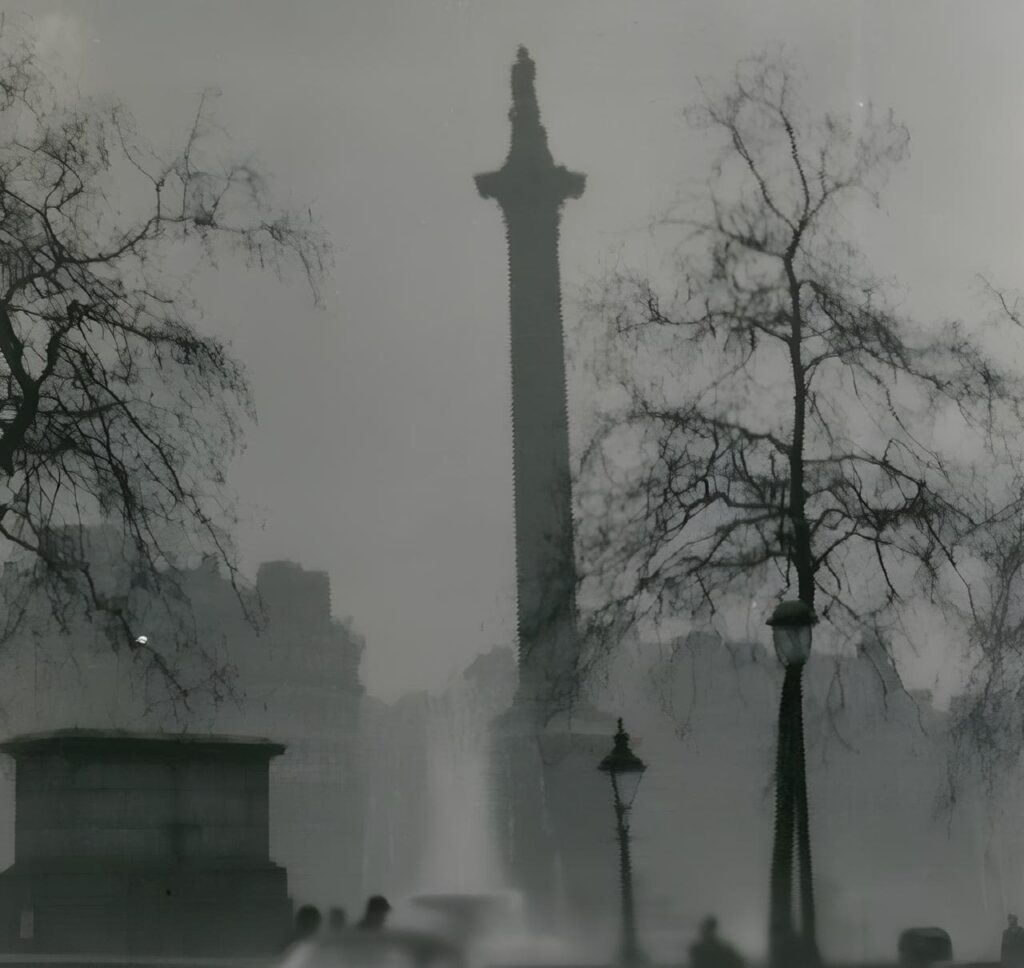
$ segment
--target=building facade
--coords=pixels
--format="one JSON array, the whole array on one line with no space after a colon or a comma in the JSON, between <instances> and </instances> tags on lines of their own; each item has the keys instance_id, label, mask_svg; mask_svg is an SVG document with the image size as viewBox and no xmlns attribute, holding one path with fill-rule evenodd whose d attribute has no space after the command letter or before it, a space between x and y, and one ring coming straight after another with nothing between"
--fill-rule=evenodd
<instances>
[{"instance_id":1,"label":"building facade","mask_svg":"<svg viewBox=\"0 0 1024 968\"><path fill-rule=\"evenodd\" d=\"M0 685L1 728L5 735L63 728L70 724L84 727L271 736L285 745L286 752L272 761L269 824L275 856L288 868L295 902L356 907L364 900L363 851L366 797L366 757L360 732L365 695L358 673L365 643L349 622L333 616L329 576L286 561L264 563L242 601L259 620L251 623L231 582L209 560L180 575L181 590L189 606L197 650L175 655L175 628L167 624L163 610L140 608L139 629L153 646L169 656L190 691L186 704L170 702L160 679L112 648L83 616L65 632L47 618L44 601L31 631L8 642L5 658L8 674ZM119 541L95 541L94 545L113 560L98 560L94 570L115 584L128 574ZM0 775L0 798L13 803L13 778ZM224 676L221 695L205 686ZM0 839L0 862L14 845Z\"/></svg>"}]
</instances>

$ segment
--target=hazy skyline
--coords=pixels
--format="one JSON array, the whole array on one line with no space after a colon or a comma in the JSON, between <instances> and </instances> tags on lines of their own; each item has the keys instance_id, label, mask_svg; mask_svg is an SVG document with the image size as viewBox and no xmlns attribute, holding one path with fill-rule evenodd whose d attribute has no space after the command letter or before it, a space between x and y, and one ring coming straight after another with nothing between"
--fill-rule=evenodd
<instances>
[{"instance_id":1,"label":"hazy skyline","mask_svg":"<svg viewBox=\"0 0 1024 968\"><path fill-rule=\"evenodd\" d=\"M351 615L368 640L363 675L371 692L388 699L409 688L437 688L483 650L514 640L514 581L507 291L503 226L496 206L477 197L472 175L499 167L508 147L509 70L519 43L536 59L539 102L556 162L588 174L585 196L566 206L562 227L564 314L570 347L587 329L576 296L618 253L652 267L660 256L646 229L684 183L706 175L707 147L683 122L681 110L697 96L696 75L725 80L739 57L783 42L809 76L805 91L813 106L856 112L869 102L894 112L911 130L911 153L885 192L885 217L866 216L853 227L875 269L903 285L904 307L924 321L959 314L984 315L974 276L983 271L1003 286L1023 286L1024 65L1016 49L1024 8L1009 2L974 7L954 2L856 3L639 2L627 5L600 0L488 3L438 0L145 2L35 0L22 4L83 94L113 94L133 109L144 137L167 145L188 126L198 92L210 84L222 89L218 113L239 149L259 155L286 199L314 207L337 245L337 268L320 311L297 284L285 287L227 264L201 278L196 288L211 331L227 336L249 370L260 420L230 478L250 525L237 536L250 573L261 560L286 557L330 572L335 614ZM590 405L582 382L569 383L575 437Z\"/></svg>"}]
</instances>

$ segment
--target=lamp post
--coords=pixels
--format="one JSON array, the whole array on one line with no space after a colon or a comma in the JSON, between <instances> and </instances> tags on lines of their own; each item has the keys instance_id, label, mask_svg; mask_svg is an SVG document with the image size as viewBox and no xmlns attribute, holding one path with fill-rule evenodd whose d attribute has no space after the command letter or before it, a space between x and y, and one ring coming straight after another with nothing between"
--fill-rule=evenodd
<instances>
[{"instance_id":1,"label":"lamp post","mask_svg":"<svg viewBox=\"0 0 1024 968\"><path fill-rule=\"evenodd\" d=\"M620 879L622 918L621 962L626 965L644 964L647 960L637 945L631 866L629 826L627 816L646 767L641 759L629 748L629 737L623 727L623 720L619 718L612 751L603 758L598 768L610 776L613 794L620 862Z\"/></svg>"},{"instance_id":2,"label":"lamp post","mask_svg":"<svg viewBox=\"0 0 1024 968\"><path fill-rule=\"evenodd\" d=\"M817 947L804 748L802 685L802 671L811 651L812 629L817 620L812 606L798 600L779 603L767 624L772 627L775 652L785 671L779 710L776 770L776 805L770 891L769 956L770 968L818 968L821 959ZM800 933L794 929L792 895L794 833L799 873Z\"/></svg>"}]
</instances>

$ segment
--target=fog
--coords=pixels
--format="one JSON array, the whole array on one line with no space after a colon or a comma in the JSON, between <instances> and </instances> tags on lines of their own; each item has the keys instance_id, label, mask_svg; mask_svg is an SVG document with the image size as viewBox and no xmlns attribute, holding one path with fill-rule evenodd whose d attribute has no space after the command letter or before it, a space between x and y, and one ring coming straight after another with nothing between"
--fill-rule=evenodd
<instances>
[{"instance_id":1,"label":"fog","mask_svg":"<svg viewBox=\"0 0 1024 968\"><path fill-rule=\"evenodd\" d=\"M275 862L287 869L290 901L357 910L372 892L405 902L429 893L513 897L501 850L509 839L568 842L586 862L541 860L554 918L572 930L545 930L546 957L607 957L619 937L613 796L595 770L614 729L586 733L565 774L546 779L542 833L494 832L499 769L492 727L515 695L516 583L506 234L495 206L479 197L472 176L499 168L509 147L509 70L522 43L537 65L537 98L555 162L587 175L585 194L564 208L560 239L573 460L582 452L601 401L586 361L600 323L584 310L586 287L622 264L666 280L664 232L651 224L706 177L713 155L681 117L705 78L725 81L739 57L783 44L805 73L803 89L812 110L891 111L910 128L911 151L886 188L882 210L852 209L846 226L872 266L893 283L900 309L928 328L955 317L976 328L989 313L978 276L1019 287L1024 256L1024 62L1018 54L1024 11L1018 3L868 3L551 0L484 4L461 0L221 0L215 3L111 0L34 0L7 7L32 20L58 84L86 95L123 99L153 142L172 145L188 128L200 91L218 88L217 115L240 155L260 158L281 198L321 219L336 245L336 264L320 309L296 280L284 283L226 261L199 274L195 288L207 332L226 338L250 376L259 418L227 480L243 511L237 538L245 571L271 598L269 634L254 638L222 576L200 567L189 580L203 633L238 671L239 693L221 705L200 697L186 710L154 704L125 657L104 653L87 622L12 643L1 695L5 735L74 728L167 730L268 737L289 747L269 769L268 845ZM807 768L823 951L834 960L893 959L900 930L937 923L951 932L957 957L994 958L1007 914L1024 907L1024 840L1015 821L1022 791L1014 775L985 788L965 773L950 783L949 711L964 680L954 631L924 602L907 608L920 648L899 655L903 683L888 682L836 648L816 654L807 669ZM631 814L639 930L646 950L660 963L679 962L708 914L747 959L765 955L776 711L782 675L770 651L765 602L752 601L683 643L628 640L587 692L592 724L623 717L649 769ZM3 861L14 861L14 776L4 777ZM510 950L525 931L525 914L505 936Z\"/></svg>"},{"instance_id":2,"label":"fog","mask_svg":"<svg viewBox=\"0 0 1024 968\"><path fill-rule=\"evenodd\" d=\"M253 152L275 176L275 187L299 206L314 205L339 249L326 310L316 312L298 286L285 288L225 263L197 288L210 330L229 336L252 378L260 420L230 478L251 523L239 536L251 571L261 561L284 556L330 572L339 614L353 614L373 644L365 658L365 678L374 694L393 699L409 688L440 687L477 653L514 639L514 572L504 239L494 210L476 195L471 176L497 167L507 150L508 70L518 44L526 44L538 65L538 94L556 160L588 176L587 192L565 211L561 245L567 341L577 346L590 330L577 299L583 286L619 257L656 267L662 253L647 231L684 186L705 179L708 148L687 129L680 112L697 96L697 76L724 81L738 57L785 43L808 74L804 89L819 107L856 112L861 101L894 111L911 131L911 153L884 194L884 210L853 225L875 270L898 281L904 305L924 319L983 315L975 274L1014 286L1024 245L1018 217L1024 137L1019 125L1024 71L1013 47L1022 14L1015 3L990 3L982 16L958 3L637 3L576 2L480 4L452 2L304 2L293 9L274 2L148 3L34 1L27 5L68 77L83 92L124 98L148 139L170 145L190 122L197 93L211 84L222 91L217 113L241 153ZM569 383L574 447L592 405L582 376Z\"/></svg>"}]
</instances>

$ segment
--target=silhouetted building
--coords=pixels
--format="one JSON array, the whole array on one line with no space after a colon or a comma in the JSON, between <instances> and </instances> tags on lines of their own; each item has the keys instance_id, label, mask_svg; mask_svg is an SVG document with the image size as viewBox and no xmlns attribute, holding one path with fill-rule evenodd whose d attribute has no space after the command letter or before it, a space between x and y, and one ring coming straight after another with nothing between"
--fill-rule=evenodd
<instances>
[{"instance_id":1,"label":"silhouetted building","mask_svg":"<svg viewBox=\"0 0 1024 968\"><path fill-rule=\"evenodd\" d=\"M180 586L191 611L198 651L183 655L174 651L179 631L160 608L140 609L139 632L173 661L189 691L188 708L173 708L158 676L139 677L140 663L124 662L84 615L74 618L66 635L54 622L41 595L32 624L34 635L18 635L6 645L7 676L0 685L4 729L12 733L56 729L68 724L95 727L111 725L145 731L186 729L199 733L238 734L253 731L277 737L288 750L271 765L270 822L275 854L287 868L296 902L355 907L364 900L363 855L366 794L366 757L360 736L365 691L358 674L365 643L350 621L333 616L329 575L283 560L260 565L255 590L243 590L243 600L260 620L256 628L248 619L236 591L211 558L180 575ZM131 571L124 563L131 554L112 528L89 529L85 536L97 578L116 588ZM218 699L204 686L214 668L228 670L231 689ZM11 796L10 784L0 780L0 790Z\"/></svg>"},{"instance_id":2,"label":"silhouetted building","mask_svg":"<svg viewBox=\"0 0 1024 968\"><path fill-rule=\"evenodd\" d=\"M944 809L949 767L948 717L926 691L905 692L886 672L871 642L862 644L858 655L829 655L825 647L812 653L805 672L804 709L819 928L826 960L861 964L892 958L895 940L902 928L934 923L950 931L958 957L981 961L998 955L998 930L1005 915L1023 906L1024 836L1019 829L1020 783L998 793L961 782L951 814ZM765 632L761 642L723 640L715 635L693 634L673 644L668 653L655 642L624 650L608 677L607 707L621 709L631 732L644 740L643 758L649 765L631 814L637 912L646 950L655 960L679 956L709 909L720 915L723 930L749 959L758 961L764 949L773 812L774 729L782 671Z\"/></svg>"},{"instance_id":3,"label":"silhouetted building","mask_svg":"<svg viewBox=\"0 0 1024 968\"><path fill-rule=\"evenodd\" d=\"M407 694L391 705L369 698L364 705L363 743L368 755L367 784L367 822L362 851L364 881L370 890L401 895L418 885L430 832L430 819L427 792L429 788L429 742L430 698L425 692Z\"/></svg>"},{"instance_id":4,"label":"silhouetted building","mask_svg":"<svg viewBox=\"0 0 1024 968\"><path fill-rule=\"evenodd\" d=\"M285 870L269 857L269 764L285 747L268 741L220 737L151 735L85 730L64 730L16 738L0 745L16 762L15 864L0 876L0 940L11 951L53 954L196 956L266 954L277 948L290 931L292 911Z\"/></svg>"},{"instance_id":5,"label":"silhouetted building","mask_svg":"<svg viewBox=\"0 0 1024 968\"><path fill-rule=\"evenodd\" d=\"M256 659L251 643L237 664L246 662L248 703L232 726L235 731L254 716L286 744L288 752L274 764L274 794L271 805L275 850L288 866L296 893L325 907L340 903L354 910L372 885L364 885L364 848L367 818L369 751L363 735L365 691L358 674L365 643L350 622L333 617L328 574L309 570L290 562L272 562L259 567L256 583L268 618L261 658Z\"/></svg>"},{"instance_id":6,"label":"silhouetted building","mask_svg":"<svg viewBox=\"0 0 1024 968\"><path fill-rule=\"evenodd\" d=\"M573 918L603 915L614 884L604 824L605 793L595 766L614 730L614 720L579 704L579 641L575 598L576 580L564 344L558 254L560 210L566 199L581 197L586 177L554 164L540 116L535 89L535 65L523 47L512 69L511 147L501 170L476 176L478 192L500 204L508 238L513 423L519 688L512 708L495 723L494 760L496 823L506 868L514 885L525 892L534 923L541 926L566 914Z\"/></svg>"}]
</instances>

